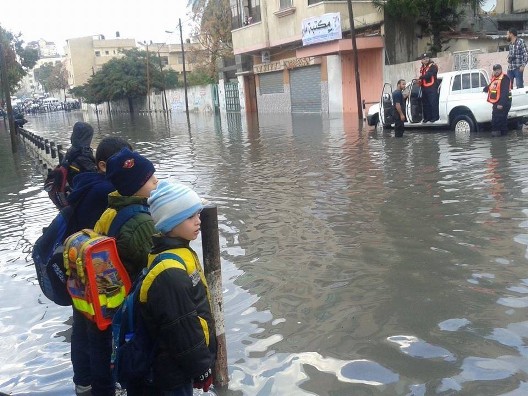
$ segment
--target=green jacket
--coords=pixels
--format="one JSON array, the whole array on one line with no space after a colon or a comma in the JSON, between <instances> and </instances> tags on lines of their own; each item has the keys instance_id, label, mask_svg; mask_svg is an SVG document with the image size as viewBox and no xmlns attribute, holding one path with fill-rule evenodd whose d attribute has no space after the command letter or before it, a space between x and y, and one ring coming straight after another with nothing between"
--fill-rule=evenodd
<instances>
[{"instance_id":1,"label":"green jacket","mask_svg":"<svg viewBox=\"0 0 528 396\"><path fill-rule=\"evenodd\" d=\"M143 268L147 266L147 260L152 244L152 237L156 232L154 227L154 223L150 214L144 213L138 213L124 224L121 228L116 237L116 243L119 256L129 275L132 282L135 280ZM116 190L108 195L108 200L109 206L101 216L94 227L94 231L107 235L111 223L119 210L126 206L133 204L138 204L147 205L147 198L135 196L121 196Z\"/></svg>"}]
</instances>

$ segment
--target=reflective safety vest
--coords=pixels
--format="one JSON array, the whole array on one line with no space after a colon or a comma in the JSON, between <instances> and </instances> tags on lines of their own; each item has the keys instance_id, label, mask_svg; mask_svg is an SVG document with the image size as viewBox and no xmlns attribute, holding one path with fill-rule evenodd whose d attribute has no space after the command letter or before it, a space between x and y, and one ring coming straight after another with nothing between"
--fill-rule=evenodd
<instances>
[{"instance_id":1,"label":"reflective safety vest","mask_svg":"<svg viewBox=\"0 0 528 396\"><path fill-rule=\"evenodd\" d=\"M492 104L498 103L500 101L501 97L501 86L503 78L505 75L503 72L500 76L496 77L494 77L488 87L488 94L487 101ZM511 91L509 91L509 99L511 99Z\"/></svg>"},{"instance_id":2,"label":"reflective safety vest","mask_svg":"<svg viewBox=\"0 0 528 396\"><path fill-rule=\"evenodd\" d=\"M421 86L424 87L429 87L433 86L436 82L437 80L436 75L432 75L429 81L425 79L421 79ZM422 65L420 69L420 75L423 76L427 73L431 66L434 65L434 62L430 62L430 63L426 65Z\"/></svg>"}]
</instances>

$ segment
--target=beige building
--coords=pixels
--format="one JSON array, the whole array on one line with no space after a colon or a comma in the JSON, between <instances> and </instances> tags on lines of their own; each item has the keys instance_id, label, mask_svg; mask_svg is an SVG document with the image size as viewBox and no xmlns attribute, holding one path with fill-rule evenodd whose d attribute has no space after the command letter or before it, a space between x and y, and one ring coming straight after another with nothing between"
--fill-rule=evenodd
<instances>
[{"instance_id":1,"label":"beige building","mask_svg":"<svg viewBox=\"0 0 528 396\"><path fill-rule=\"evenodd\" d=\"M219 92L220 105L229 109L229 103L234 103L232 96L238 94L240 98L240 106L247 111L272 112L357 112L356 75L350 32L350 21L346 1L300 0L231 0L233 23L232 37L234 53L237 59L238 89L233 90L231 85L237 81L221 81ZM381 34L383 15L370 1L352 1L355 24L360 81L363 88L362 99L368 101L377 99L381 90L383 73L383 40ZM372 80L380 82L372 85Z\"/></svg>"},{"instance_id":2,"label":"beige building","mask_svg":"<svg viewBox=\"0 0 528 396\"><path fill-rule=\"evenodd\" d=\"M164 70L170 69L180 74L183 74L183 62L184 54L182 50L182 46L180 44L160 43L153 43L147 44L138 42L138 48L145 51L148 51L152 63L160 62ZM200 46L196 43L184 43L185 59L185 69L187 73L193 70L193 51L197 51Z\"/></svg>"},{"instance_id":3,"label":"beige building","mask_svg":"<svg viewBox=\"0 0 528 396\"><path fill-rule=\"evenodd\" d=\"M68 39L65 48L66 67L68 71L68 81L71 88L85 84L91 76L101 68L101 66L113 58L121 56L120 50L126 50L136 48L136 44L135 39L125 39L119 38L107 39L102 35L84 37Z\"/></svg>"}]
</instances>

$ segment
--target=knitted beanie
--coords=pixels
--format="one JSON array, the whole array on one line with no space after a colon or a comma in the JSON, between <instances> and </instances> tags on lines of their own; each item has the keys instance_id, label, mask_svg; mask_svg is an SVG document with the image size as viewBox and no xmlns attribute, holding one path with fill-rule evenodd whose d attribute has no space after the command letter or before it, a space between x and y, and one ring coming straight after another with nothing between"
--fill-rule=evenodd
<instances>
[{"instance_id":1,"label":"knitted beanie","mask_svg":"<svg viewBox=\"0 0 528 396\"><path fill-rule=\"evenodd\" d=\"M178 183L170 183L167 181L160 181L156 189L152 191L148 200L151 215L154 221L156 230L164 234L168 233L174 228L203 208L202 201L195 191L185 185Z\"/></svg>"},{"instance_id":2,"label":"knitted beanie","mask_svg":"<svg viewBox=\"0 0 528 396\"><path fill-rule=\"evenodd\" d=\"M114 186L119 193L124 196L133 196L150 178L154 174L155 170L154 166L151 161L137 153L132 151L125 147L120 151L109 158L106 164L106 177Z\"/></svg>"}]
</instances>

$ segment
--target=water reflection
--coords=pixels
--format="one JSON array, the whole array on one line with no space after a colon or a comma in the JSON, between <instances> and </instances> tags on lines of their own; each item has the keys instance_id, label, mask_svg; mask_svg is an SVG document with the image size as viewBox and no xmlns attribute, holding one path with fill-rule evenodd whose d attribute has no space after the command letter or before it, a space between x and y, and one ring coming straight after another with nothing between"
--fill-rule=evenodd
<instances>
[{"instance_id":1,"label":"water reflection","mask_svg":"<svg viewBox=\"0 0 528 396\"><path fill-rule=\"evenodd\" d=\"M313 115L191 115L189 125L185 116L147 115L100 117L93 145L109 133L128 138L136 149L153 160L159 178L170 178L189 183L202 195L219 205L230 385L227 395L337 395L526 394L528 281L525 272L527 253L528 144L522 131L494 140L487 134L470 134L407 132L402 140L393 138L391 133L357 130L357 119ZM4 159L0 176L0 296L3 302L0 318L0 390L21 394L68 394L72 390L68 340L69 310L50 304L39 291L29 257L31 246L55 212L41 188L42 179L34 163L21 152L12 157L8 135L0 122L0 153ZM28 128L67 146L72 125L82 119L96 125L98 120L77 112L40 115L29 119Z\"/></svg>"}]
</instances>

